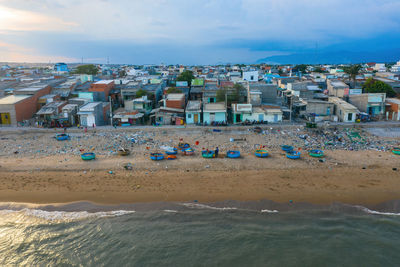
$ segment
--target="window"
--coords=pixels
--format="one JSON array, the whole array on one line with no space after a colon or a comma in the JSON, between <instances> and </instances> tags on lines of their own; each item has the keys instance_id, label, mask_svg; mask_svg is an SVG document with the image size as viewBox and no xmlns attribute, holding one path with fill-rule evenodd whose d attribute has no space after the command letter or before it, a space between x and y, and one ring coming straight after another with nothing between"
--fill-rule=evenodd
<instances>
[{"instance_id":1,"label":"window","mask_svg":"<svg viewBox=\"0 0 400 267\"><path fill-rule=\"evenodd\" d=\"M187 116L190 120L192 116L192 114L189 114Z\"/></svg>"},{"instance_id":2,"label":"window","mask_svg":"<svg viewBox=\"0 0 400 267\"><path fill-rule=\"evenodd\" d=\"M353 118L352 114L353 113L348 113L348 121L352 121L352 116Z\"/></svg>"},{"instance_id":3,"label":"window","mask_svg":"<svg viewBox=\"0 0 400 267\"><path fill-rule=\"evenodd\" d=\"M254 76L252 74L250 78L251 81L254 80Z\"/></svg>"}]
</instances>

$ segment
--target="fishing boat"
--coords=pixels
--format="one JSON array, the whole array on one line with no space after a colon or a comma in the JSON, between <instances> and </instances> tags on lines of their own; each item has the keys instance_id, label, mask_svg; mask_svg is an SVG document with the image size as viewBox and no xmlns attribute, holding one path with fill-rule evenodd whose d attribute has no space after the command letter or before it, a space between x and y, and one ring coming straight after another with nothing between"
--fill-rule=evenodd
<instances>
[{"instance_id":1,"label":"fishing boat","mask_svg":"<svg viewBox=\"0 0 400 267\"><path fill-rule=\"evenodd\" d=\"M60 141L64 141L69 139L70 138L68 134L64 134L65 133L61 134L57 134L56 136L56 140Z\"/></svg>"},{"instance_id":2,"label":"fishing boat","mask_svg":"<svg viewBox=\"0 0 400 267\"><path fill-rule=\"evenodd\" d=\"M168 155L167 158L167 160L173 160L177 159L177 156L175 155Z\"/></svg>"},{"instance_id":3,"label":"fishing boat","mask_svg":"<svg viewBox=\"0 0 400 267\"><path fill-rule=\"evenodd\" d=\"M189 147L189 148L184 149L182 150L183 154L183 155L188 156L190 156L194 154L194 150L193 149Z\"/></svg>"},{"instance_id":4,"label":"fishing boat","mask_svg":"<svg viewBox=\"0 0 400 267\"><path fill-rule=\"evenodd\" d=\"M268 157L268 155L269 155L267 150L257 149L259 150L256 150L254 154L255 154L256 157L263 158Z\"/></svg>"},{"instance_id":5,"label":"fishing boat","mask_svg":"<svg viewBox=\"0 0 400 267\"><path fill-rule=\"evenodd\" d=\"M150 157L151 159L152 160L157 161L162 160L164 159L164 155L161 153L151 153Z\"/></svg>"},{"instance_id":6,"label":"fishing boat","mask_svg":"<svg viewBox=\"0 0 400 267\"><path fill-rule=\"evenodd\" d=\"M322 150L318 150L314 149L316 150L310 150L309 152L309 156L319 158L324 156L324 152Z\"/></svg>"},{"instance_id":7,"label":"fishing boat","mask_svg":"<svg viewBox=\"0 0 400 267\"><path fill-rule=\"evenodd\" d=\"M182 150L185 149L190 148L190 144L186 143L179 143L178 146L178 148Z\"/></svg>"},{"instance_id":8,"label":"fishing boat","mask_svg":"<svg viewBox=\"0 0 400 267\"><path fill-rule=\"evenodd\" d=\"M286 145L282 145L281 148L283 151L288 152L293 151L294 147L293 149L293 146Z\"/></svg>"},{"instance_id":9,"label":"fishing boat","mask_svg":"<svg viewBox=\"0 0 400 267\"><path fill-rule=\"evenodd\" d=\"M177 148L169 148L165 150L165 153L168 155L176 155L177 153Z\"/></svg>"},{"instance_id":10,"label":"fishing boat","mask_svg":"<svg viewBox=\"0 0 400 267\"><path fill-rule=\"evenodd\" d=\"M227 151L227 157L230 158L239 158L240 156L240 151L234 151L231 150Z\"/></svg>"},{"instance_id":11,"label":"fishing boat","mask_svg":"<svg viewBox=\"0 0 400 267\"><path fill-rule=\"evenodd\" d=\"M121 148L118 150L118 154L121 156L126 156L130 154L130 150L128 149Z\"/></svg>"},{"instance_id":12,"label":"fishing boat","mask_svg":"<svg viewBox=\"0 0 400 267\"><path fill-rule=\"evenodd\" d=\"M202 153L202 157L205 158L214 158L215 156L215 152L213 151L207 150L203 150Z\"/></svg>"},{"instance_id":13,"label":"fishing boat","mask_svg":"<svg viewBox=\"0 0 400 267\"><path fill-rule=\"evenodd\" d=\"M301 154L300 152L296 151L290 151L286 153L286 157L290 159L299 159Z\"/></svg>"},{"instance_id":14,"label":"fishing boat","mask_svg":"<svg viewBox=\"0 0 400 267\"><path fill-rule=\"evenodd\" d=\"M83 160L87 161L91 160L94 160L95 158L95 153L91 152L87 152L89 153L85 153L81 154L82 161Z\"/></svg>"},{"instance_id":15,"label":"fishing boat","mask_svg":"<svg viewBox=\"0 0 400 267\"><path fill-rule=\"evenodd\" d=\"M398 155L400 155L400 147L395 147L392 149L392 153Z\"/></svg>"}]
</instances>

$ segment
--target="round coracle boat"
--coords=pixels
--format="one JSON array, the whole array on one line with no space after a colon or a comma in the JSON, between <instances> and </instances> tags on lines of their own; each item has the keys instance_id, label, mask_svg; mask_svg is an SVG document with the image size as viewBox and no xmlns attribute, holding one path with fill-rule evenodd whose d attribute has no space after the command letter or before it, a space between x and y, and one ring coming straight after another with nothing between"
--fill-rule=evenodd
<instances>
[{"instance_id":1,"label":"round coracle boat","mask_svg":"<svg viewBox=\"0 0 400 267\"><path fill-rule=\"evenodd\" d=\"M164 159L164 155L160 153L151 153L150 158L155 161L163 160Z\"/></svg>"},{"instance_id":2,"label":"round coracle boat","mask_svg":"<svg viewBox=\"0 0 400 267\"><path fill-rule=\"evenodd\" d=\"M240 151L235 151L229 150L227 153L227 157L230 158L239 158L240 156Z\"/></svg>"},{"instance_id":3,"label":"round coracle boat","mask_svg":"<svg viewBox=\"0 0 400 267\"><path fill-rule=\"evenodd\" d=\"M95 153L89 152L90 153L85 153L81 154L82 161L83 160L87 161L90 160L94 160L95 158Z\"/></svg>"},{"instance_id":4,"label":"round coracle boat","mask_svg":"<svg viewBox=\"0 0 400 267\"><path fill-rule=\"evenodd\" d=\"M215 153L216 152L212 151L203 150L202 153L202 157L205 158L213 158L215 157Z\"/></svg>"},{"instance_id":5,"label":"round coracle boat","mask_svg":"<svg viewBox=\"0 0 400 267\"><path fill-rule=\"evenodd\" d=\"M309 156L319 158L324 156L324 152L321 150L310 150L309 152Z\"/></svg>"},{"instance_id":6,"label":"round coracle boat","mask_svg":"<svg viewBox=\"0 0 400 267\"><path fill-rule=\"evenodd\" d=\"M267 150L259 149L254 152L254 153L256 157L263 158L268 157L268 155L269 155Z\"/></svg>"},{"instance_id":7,"label":"round coracle boat","mask_svg":"<svg viewBox=\"0 0 400 267\"><path fill-rule=\"evenodd\" d=\"M301 154L300 152L296 151L291 151L286 153L286 157L290 159L299 159Z\"/></svg>"},{"instance_id":8,"label":"round coracle boat","mask_svg":"<svg viewBox=\"0 0 400 267\"><path fill-rule=\"evenodd\" d=\"M69 135L65 134L57 134L56 136L56 140L60 141L64 141L69 139Z\"/></svg>"},{"instance_id":9,"label":"round coracle boat","mask_svg":"<svg viewBox=\"0 0 400 267\"><path fill-rule=\"evenodd\" d=\"M294 147L293 149L293 146L286 145L282 145L281 148L283 151L288 152L293 151Z\"/></svg>"}]
</instances>

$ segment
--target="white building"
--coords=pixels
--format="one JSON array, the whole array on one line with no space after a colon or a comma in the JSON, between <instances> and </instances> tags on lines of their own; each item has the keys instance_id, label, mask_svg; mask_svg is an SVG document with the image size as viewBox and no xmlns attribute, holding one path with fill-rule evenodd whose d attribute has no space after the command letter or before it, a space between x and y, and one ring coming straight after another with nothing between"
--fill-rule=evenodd
<instances>
[{"instance_id":1,"label":"white building","mask_svg":"<svg viewBox=\"0 0 400 267\"><path fill-rule=\"evenodd\" d=\"M258 81L258 77L259 75L258 71L245 71L247 72L243 72L243 80L251 82L256 82Z\"/></svg>"}]
</instances>

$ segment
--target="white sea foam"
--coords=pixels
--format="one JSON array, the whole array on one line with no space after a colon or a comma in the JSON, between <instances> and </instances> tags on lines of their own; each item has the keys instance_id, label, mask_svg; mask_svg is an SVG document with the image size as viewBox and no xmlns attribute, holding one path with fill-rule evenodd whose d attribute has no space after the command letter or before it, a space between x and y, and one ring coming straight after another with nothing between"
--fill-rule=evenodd
<instances>
[{"instance_id":1,"label":"white sea foam","mask_svg":"<svg viewBox=\"0 0 400 267\"><path fill-rule=\"evenodd\" d=\"M272 210L265 209L261 210L261 213L278 213L278 210Z\"/></svg>"},{"instance_id":2,"label":"white sea foam","mask_svg":"<svg viewBox=\"0 0 400 267\"><path fill-rule=\"evenodd\" d=\"M91 218L95 218L112 217L121 216L133 213L136 211L119 210L111 211L94 212L80 211L75 212L59 211L47 211L36 209L25 208L20 210L0 210L0 214L15 214L25 216L33 217L50 221L71 221L87 219Z\"/></svg>"},{"instance_id":3,"label":"white sea foam","mask_svg":"<svg viewBox=\"0 0 400 267\"><path fill-rule=\"evenodd\" d=\"M221 210L237 210L237 208L235 207L225 207L219 208L221 207L215 207L203 204L195 203L181 203L186 207L191 208L204 209Z\"/></svg>"},{"instance_id":4,"label":"white sea foam","mask_svg":"<svg viewBox=\"0 0 400 267\"><path fill-rule=\"evenodd\" d=\"M367 213L372 214L381 215L396 216L400 216L400 213L383 212L375 211L376 210L371 210L365 207L361 206L354 206L357 208Z\"/></svg>"},{"instance_id":5,"label":"white sea foam","mask_svg":"<svg viewBox=\"0 0 400 267\"><path fill-rule=\"evenodd\" d=\"M168 210L164 210L164 212L172 213L176 213L179 211L175 210L170 210L166 209Z\"/></svg>"}]
</instances>

